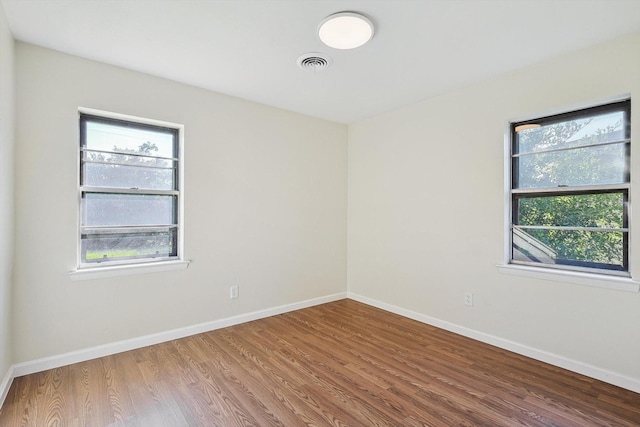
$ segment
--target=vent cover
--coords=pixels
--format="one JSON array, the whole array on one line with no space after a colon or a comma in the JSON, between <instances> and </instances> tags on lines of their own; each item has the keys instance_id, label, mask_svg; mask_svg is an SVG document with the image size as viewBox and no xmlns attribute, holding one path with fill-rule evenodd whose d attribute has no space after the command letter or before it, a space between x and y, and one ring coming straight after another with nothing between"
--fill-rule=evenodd
<instances>
[{"instance_id":1,"label":"vent cover","mask_svg":"<svg viewBox=\"0 0 640 427\"><path fill-rule=\"evenodd\" d=\"M323 70L329 67L332 63L332 59L328 56L321 53L313 52L301 55L297 60L298 66L303 69L315 72Z\"/></svg>"}]
</instances>

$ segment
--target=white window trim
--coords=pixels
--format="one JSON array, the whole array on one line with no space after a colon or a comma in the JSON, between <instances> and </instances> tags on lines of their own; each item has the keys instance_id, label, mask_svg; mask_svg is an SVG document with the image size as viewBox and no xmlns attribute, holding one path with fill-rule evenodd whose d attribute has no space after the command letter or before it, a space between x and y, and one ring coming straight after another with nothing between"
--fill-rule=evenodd
<instances>
[{"instance_id":1,"label":"white window trim","mask_svg":"<svg viewBox=\"0 0 640 427\"><path fill-rule=\"evenodd\" d=\"M77 208L76 228L77 232L76 237L76 268L68 272L72 280L82 280L136 274L182 269L186 269L190 263L184 257L184 129L184 125L176 123L147 118L84 107L78 107L78 113L151 125L178 129L178 190L180 194L178 206L178 238L177 257L169 260L164 259L156 261L150 260L142 260L138 262L123 264L99 265L93 266L81 265L81 255L80 250L81 234L79 225L81 214L80 167L80 150L77 150L76 168Z\"/></svg>"},{"instance_id":2,"label":"white window trim","mask_svg":"<svg viewBox=\"0 0 640 427\"><path fill-rule=\"evenodd\" d=\"M504 262L497 265L498 271L503 274L524 277L589 286L593 286L617 291L640 292L640 282L633 280L632 266L629 262L628 277L549 268L544 266L534 266L515 264L510 263L511 243L510 231L511 221L511 142L511 123L534 120L540 117L552 116L570 111L579 110L599 105L623 101L631 98L631 94L627 93L619 96L605 98L591 102L575 104L567 107L554 109L535 114L513 118L505 122L504 143L504 197L503 201L504 211ZM632 248L630 243L628 249L629 260L632 259ZM631 209L628 214L631 223ZM631 187L628 192L631 194Z\"/></svg>"},{"instance_id":3,"label":"white window trim","mask_svg":"<svg viewBox=\"0 0 640 427\"><path fill-rule=\"evenodd\" d=\"M640 283L629 278L610 276L602 274L597 274L577 272L566 270L553 270L548 268L519 265L505 263L505 264L496 265L500 273L508 275L539 279L557 282L604 288L612 290L633 292L637 293L640 292Z\"/></svg>"},{"instance_id":4,"label":"white window trim","mask_svg":"<svg viewBox=\"0 0 640 427\"><path fill-rule=\"evenodd\" d=\"M147 273L163 272L167 271L187 269L190 263L189 261L177 260L169 261L149 262L144 264L116 265L101 267L92 267L73 270L69 272L70 279L73 281L87 280Z\"/></svg>"}]
</instances>

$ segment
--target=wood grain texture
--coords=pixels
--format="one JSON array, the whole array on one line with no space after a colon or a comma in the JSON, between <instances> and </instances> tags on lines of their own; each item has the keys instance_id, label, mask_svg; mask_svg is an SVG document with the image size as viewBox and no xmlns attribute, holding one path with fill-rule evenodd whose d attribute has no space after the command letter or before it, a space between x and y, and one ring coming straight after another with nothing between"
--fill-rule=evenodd
<instances>
[{"instance_id":1,"label":"wood grain texture","mask_svg":"<svg viewBox=\"0 0 640 427\"><path fill-rule=\"evenodd\" d=\"M640 426L640 394L635 393L350 300L343 300L173 341L21 377L15 379L0 413L0 426L288 426Z\"/></svg>"}]
</instances>

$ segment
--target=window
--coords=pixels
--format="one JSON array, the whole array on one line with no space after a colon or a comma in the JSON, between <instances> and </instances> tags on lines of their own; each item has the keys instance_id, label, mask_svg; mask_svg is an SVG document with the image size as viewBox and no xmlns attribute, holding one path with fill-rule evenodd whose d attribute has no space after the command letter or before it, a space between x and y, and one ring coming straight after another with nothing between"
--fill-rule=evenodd
<instances>
[{"instance_id":1,"label":"window","mask_svg":"<svg viewBox=\"0 0 640 427\"><path fill-rule=\"evenodd\" d=\"M80 112L80 187L80 222L79 267L89 267L139 263L180 259L180 208L181 204L180 179L180 126L173 127Z\"/></svg>"},{"instance_id":2,"label":"window","mask_svg":"<svg viewBox=\"0 0 640 427\"><path fill-rule=\"evenodd\" d=\"M628 276L630 156L630 99L582 110L511 124L511 198L510 263Z\"/></svg>"}]
</instances>

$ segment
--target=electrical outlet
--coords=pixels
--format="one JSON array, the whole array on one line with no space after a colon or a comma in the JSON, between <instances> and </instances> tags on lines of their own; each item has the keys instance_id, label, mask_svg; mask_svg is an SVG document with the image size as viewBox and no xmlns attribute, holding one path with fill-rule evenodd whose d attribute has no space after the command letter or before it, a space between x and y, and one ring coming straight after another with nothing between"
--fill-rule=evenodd
<instances>
[{"instance_id":1,"label":"electrical outlet","mask_svg":"<svg viewBox=\"0 0 640 427\"><path fill-rule=\"evenodd\" d=\"M235 299L239 298L239 286L235 285L230 287L230 299Z\"/></svg>"},{"instance_id":2,"label":"electrical outlet","mask_svg":"<svg viewBox=\"0 0 640 427\"><path fill-rule=\"evenodd\" d=\"M465 292L464 297L464 304L468 306L473 306L473 294L470 292Z\"/></svg>"}]
</instances>

